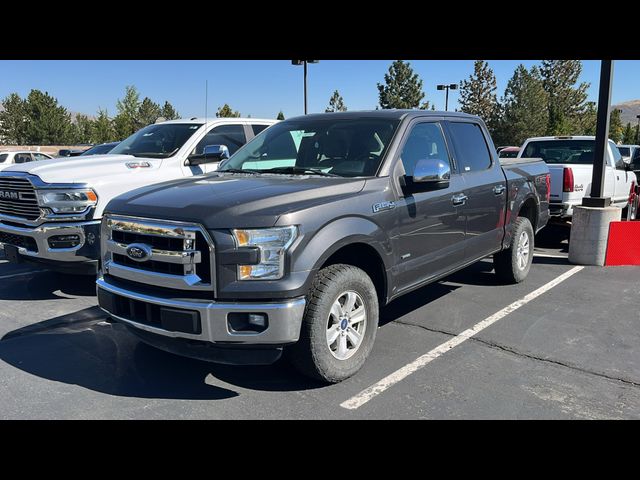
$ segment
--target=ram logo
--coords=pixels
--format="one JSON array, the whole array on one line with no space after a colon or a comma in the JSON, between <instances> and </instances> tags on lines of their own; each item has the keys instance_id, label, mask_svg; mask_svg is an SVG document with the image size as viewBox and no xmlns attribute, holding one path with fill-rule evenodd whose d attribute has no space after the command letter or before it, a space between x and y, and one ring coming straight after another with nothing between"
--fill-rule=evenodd
<instances>
[{"instance_id":1,"label":"ram logo","mask_svg":"<svg viewBox=\"0 0 640 480\"><path fill-rule=\"evenodd\" d=\"M20 198L18 192L6 191L1 191L0 189L0 199L11 200L19 200Z\"/></svg>"},{"instance_id":2,"label":"ram logo","mask_svg":"<svg viewBox=\"0 0 640 480\"><path fill-rule=\"evenodd\" d=\"M151 258L152 254L152 247L148 245L144 244L136 243L137 244L132 244L127 247L126 252L127 256L132 260L139 262L147 261Z\"/></svg>"}]
</instances>

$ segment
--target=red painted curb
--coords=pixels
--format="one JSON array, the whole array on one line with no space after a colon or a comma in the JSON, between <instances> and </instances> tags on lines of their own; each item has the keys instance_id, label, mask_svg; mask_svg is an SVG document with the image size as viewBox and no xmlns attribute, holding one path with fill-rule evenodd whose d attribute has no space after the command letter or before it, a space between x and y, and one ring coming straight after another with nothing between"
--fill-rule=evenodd
<instances>
[{"instance_id":1,"label":"red painted curb","mask_svg":"<svg viewBox=\"0 0 640 480\"><path fill-rule=\"evenodd\" d=\"M610 223L605 264L607 266L640 265L640 221L615 221Z\"/></svg>"}]
</instances>

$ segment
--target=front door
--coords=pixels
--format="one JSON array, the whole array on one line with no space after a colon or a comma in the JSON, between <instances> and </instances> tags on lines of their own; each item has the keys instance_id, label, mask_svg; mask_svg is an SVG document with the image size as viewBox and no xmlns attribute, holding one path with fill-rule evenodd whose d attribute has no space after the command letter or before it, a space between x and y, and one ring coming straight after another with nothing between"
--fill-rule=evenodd
<instances>
[{"instance_id":1,"label":"front door","mask_svg":"<svg viewBox=\"0 0 640 480\"><path fill-rule=\"evenodd\" d=\"M404 144L400 151L400 160L410 183L417 162L422 159L439 159L451 164L452 172L448 188L434 189L414 188L405 190L403 197L399 199L396 206L397 230L394 247L395 255L395 274L398 291L402 291L443 273L462 263L463 258L465 231L464 205L455 205L451 198L464 191L464 179L455 172L440 122L431 122L415 123L404 140Z\"/></svg>"},{"instance_id":2,"label":"front door","mask_svg":"<svg viewBox=\"0 0 640 480\"><path fill-rule=\"evenodd\" d=\"M244 125L240 124L225 124L213 127L198 143L191 154L202 154L206 146L213 145L226 145L229 151L229 155L233 155L239 148L245 144L247 140ZM215 171L217 168L218 162L214 163L207 163L188 167L191 171L192 175L198 175Z\"/></svg>"}]
</instances>

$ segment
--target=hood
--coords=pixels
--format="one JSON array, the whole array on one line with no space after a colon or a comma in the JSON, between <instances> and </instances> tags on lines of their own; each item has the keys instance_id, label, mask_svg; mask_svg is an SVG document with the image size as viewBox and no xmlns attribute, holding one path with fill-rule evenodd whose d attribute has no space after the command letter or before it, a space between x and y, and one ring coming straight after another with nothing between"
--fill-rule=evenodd
<instances>
[{"instance_id":1,"label":"hood","mask_svg":"<svg viewBox=\"0 0 640 480\"><path fill-rule=\"evenodd\" d=\"M137 189L121 195L110 202L105 212L141 217L199 223L210 229L225 228L252 228L273 226L281 215L313 206L321 203L325 204L358 193L365 186L365 180L353 178L279 175L266 174L253 176L238 174L224 174L220 173L184 180L167 182Z\"/></svg>"},{"instance_id":2,"label":"hood","mask_svg":"<svg viewBox=\"0 0 640 480\"><path fill-rule=\"evenodd\" d=\"M126 162L139 161L145 161L151 163L151 168L143 169L147 171L157 169L162 164L162 159L155 159L135 157L128 155L107 155L96 155L60 158L13 165L1 171L6 173L13 172L24 172L38 176L43 181L47 183L95 183L96 177L100 177L128 173L133 171L126 166Z\"/></svg>"}]
</instances>

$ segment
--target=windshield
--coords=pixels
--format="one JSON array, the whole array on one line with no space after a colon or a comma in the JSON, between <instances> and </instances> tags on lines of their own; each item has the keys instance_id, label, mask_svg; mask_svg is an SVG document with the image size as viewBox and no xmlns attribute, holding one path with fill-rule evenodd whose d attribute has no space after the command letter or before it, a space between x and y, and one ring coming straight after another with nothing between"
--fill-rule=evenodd
<instances>
[{"instance_id":1,"label":"windshield","mask_svg":"<svg viewBox=\"0 0 640 480\"><path fill-rule=\"evenodd\" d=\"M547 164L593 164L593 160L595 147L595 140L547 140L545 141L532 141L527 145L522 157L529 158L542 158Z\"/></svg>"},{"instance_id":2,"label":"windshield","mask_svg":"<svg viewBox=\"0 0 640 480\"><path fill-rule=\"evenodd\" d=\"M630 156L630 147L624 147L620 146L618 148L622 156Z\"/></svg>"},{"instance_id":3,"label":"windshield","mask_svg":"<svg viewBox=\"0 0 640 480\"><path fill-rule=\"evenodd\" d=\"M114 148L108 153L130 155L138 157L165 158L174 155L203 124L188 123L188 124L171 123L169 124L155 124L147 126L130 136Z\"/></svg>"},{"instance_id":4,"label":"windshield","mask_svg":"<svg viewBox=\"0 0 640 480\"><path fill-rule=\"evenodd\" d=\"M96 145L92 147L80 154L80 156L94 155L105 154L110 152L117 144L102 144L100 145Z\"/></svg>"},{"instance_id":5,"label":"windshield","mask_svg":"<svg viewBox=\"0 0 640 480\"><path fill-rule=\"evenodd\" d=\"M239 150L218 171L236 171L240 170L254 173L315 174L347 177L374 176L379 166L399 123L398 119L365 118L353 119L329 115L323 118L292 120L279 123L266 130Z\"/></svg>"}]
</instances>

